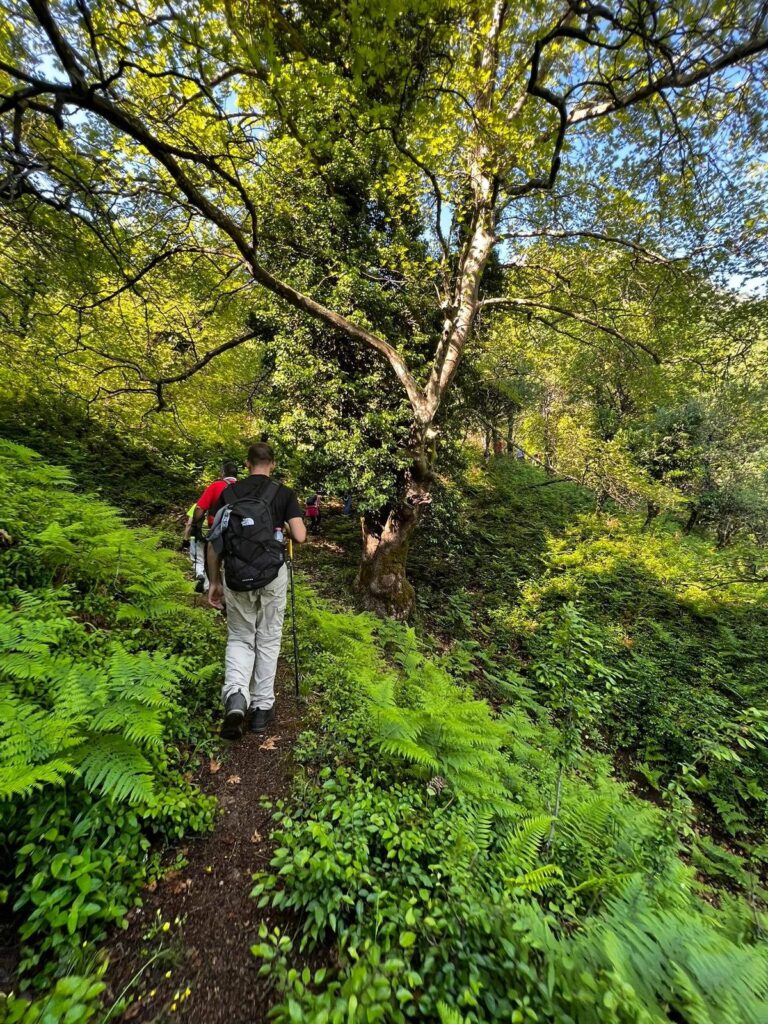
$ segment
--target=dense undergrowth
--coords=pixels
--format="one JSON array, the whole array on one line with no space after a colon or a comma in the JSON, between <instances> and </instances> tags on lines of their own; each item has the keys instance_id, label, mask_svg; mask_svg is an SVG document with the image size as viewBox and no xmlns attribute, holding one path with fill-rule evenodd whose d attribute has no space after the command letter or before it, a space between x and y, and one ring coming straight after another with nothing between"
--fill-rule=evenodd
<instances>
[{"instance_id":1,"label":"dense undergrowth","mask_svg":"<svg viewBox=\"0 0 768 1024\"><path fill-rule=\"evenodd\" d=\"M768 982L762 871L765 811L766 603L764 589L733 584L741 553L723 553L660 522L648 533L632 520L591 512L589 495L575 487L547 486L539 471L500 459L487 474L470 469L468 488L448 495L427 528L451 554L451 572L422 604L420 632L335 610L304 595L304 656L312 671L314 715L299 752L307 771L296 799L276 809L278 847L271 872L259 878L253 893L259 902L293 910L302 923L295 937L265 931L255 951L267 972L280 972L286 995L278 1021L434 1021L681 1022L704 1024L766 1021ZM296 973L291 946L310 947L333 938L341 952L338 972ZM330 519L319 563L325 579L350 571L328 563L354 541L351 523ZM428 539L413 553L417 576L431 578L439 544Z\"/></svg>"},{"instance_id":2,"label":"dense undergrowth","mask_svg":"<svg viewBox=\"0 0 768 1024\"><path fill-rule=\"evenodd\" d=\"M193 749L208 741L211 701L220 670L221 632L210 615L190 605L190 586L171 552L160 550L152 533L128 529L113 508L89 494L75 493L70 472L50 464L27 448L0 440L0 526L7 536L0 560L0 897L8 927L16 929L22 946L18 974L23 987L44 988L59 980L52 994L32 1005L14 998L3 1008L11 1020L87 1020L102 987L92 973L99 970L97 947L111 925L124 925L128 909L140 900L140 889L159 872L162 845L211 827L215 806L184 778Z\"/></svg>"},{"instance_id":3,"label":"dense undergrowth","mask_svg":"<svg viewBox=\"0 0 768 1024\"><path fill-rule=\"evenodd\" d=\"M457 680L453 658L425 655L413 631L368 617L334 612L304 595L305 658L311 658L315 717L298 753L309 771L295 801L276 809L278 847L269 873L258 878L253 894L261 903L293 910L301 923L295 939L266 930L254 951L269 972L281 972L287 998L276 1018L282 1021L371 1021L376 1020L646 1022L670 1020L728 1022L763 1020L768 984L768 954L761 942L763 915L723 891L706 890L680 856L683 850L675 817L639 799L613 777L609 757L572 742L566 756L568 729L558 728L552 709L514 674L494 680L507 699L496 712ZM340 967L336 973L300 974L289 966L292 940L303 948L327 941L330 934L339 945ZM584 626L574 619L555 645L575 642ZM575 685L583 665L569 670Z\"/></svg>"},{"instance_id":4,"label":"dense undergrowth","mask_svg":"<svg viewBox=\"0 0 768 1024\"><path fill-rule=\"evenodd\" d=\"M657 520L649 531L635 517L590 512L583 492L569 484L548 486L541 472L505 459L493 464L488 475L471 472L467 515L453 521L453 587L430 613L437 631L452 636L454 657L464 656L465 671L493 700L493 688L484 687L484 670L504 666L518 673L552 709L565 709L581 720L581 741L614 755L617 768L661 798L672 799L688 819L685 830L694 841L693 855L702 868L722 879L751 889L756 883L751 869L761 867L768 852L764 844L768 805L768 585L742 582L745 564L764 562L764 552L749 546L718 551L706 537L684 536L677 524ZM579 686L562 687L559 672L583 660ZM570 617L579 623L579 637L567 640L567 652L559 650ZM715 848L706 832L728 841ZM483 558L483 551L500 551L501 559Z\"/></svg>"},{"instance_id":5,"label":"dense undergrowth","mask_svg":"<svg viewBox=\"0 0 768 1024\"><path fill-rule=\"evenodd\" d=\"M100 496L120 510L133 523L145 522L152 517L167 515L170 509L186 509L200 491L195 487L194 472L207 461L215 465L221 453L214 454L198 441L194 445L181 435L174 444L153 444L146 436L130 435L122 428L89 416L80 403L44 392L6 402L0 410L0 437L33 449L43 454L48 462L66 466L78 487L87 493Z\"/></svg>"},{"instance_id":6,"label":"dense undergrowth","mask_svg":"<svg viewBox=\"0 0 768 1024\"><path fill-rule=\"evenodd\" d=\"M499 1020L567 1024L765 1024L768 978L763 882L766 796L766 593L733 580L750 551L722 552L659 521L644 533L632 518L594 513L590 494L570 485L549 485L537 470L500 459L486 471L470 467L462 487L449 485L413 551L414 575L422 601L416 629L351 613L303 588L299 596L302 660L311 689L295 796L274 808L277 846L270 870L255 878L254 899L287 911L296 923L290 935L265 929L253 953L284 991L276 1021L432 1021L454 1024ZM211 615L190 606L184 574L151 534L127 529L113 508L74 491L70 475L21 447L1 442L0 526L11 538L3 553L0 616L2 891L6 914L22 938L21 982L50 989L47 995L0 1006L14 1021L88 1021L103 1013L98 944L158 871L161 846L211 824L213 808L184 778L192 749L207 740L223 638ZM321 542L301 557L325 594L342 596L354 559L355 522L330 515ZM330 943L338 947L338 967L315 971L294 968L300 952Z\"/></svg>"}]
</instances>

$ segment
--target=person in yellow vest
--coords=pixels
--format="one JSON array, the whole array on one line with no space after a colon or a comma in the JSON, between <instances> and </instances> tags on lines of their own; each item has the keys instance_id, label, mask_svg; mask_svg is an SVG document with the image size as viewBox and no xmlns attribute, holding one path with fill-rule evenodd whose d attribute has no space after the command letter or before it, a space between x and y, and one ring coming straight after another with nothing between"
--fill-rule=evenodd
<instances>
[{"instance_id":1,"label":"person in yellow vest","mask_svg":"<svg viewBox=\"0 0 768 1024\"><path fill-rule=\"evenodd\" d=\"M199 521L195 522L195 511L198 505L194 502L187 513L187 520L185 526L181 546L182 552L187 550L195 577L197 592L207 592L209 585L205 572L205 548Z\"/></svg>"}]
</instances>

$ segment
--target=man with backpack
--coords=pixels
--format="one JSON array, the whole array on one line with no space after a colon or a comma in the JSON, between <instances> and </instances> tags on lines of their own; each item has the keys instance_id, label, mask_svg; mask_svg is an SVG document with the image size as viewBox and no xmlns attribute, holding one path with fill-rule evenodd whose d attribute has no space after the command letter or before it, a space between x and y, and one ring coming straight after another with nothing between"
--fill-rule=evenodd
<instances>
[{"instance_id":1,"label":"man with backpack","mask_svg":"<svg viewBox=\"0 0 768 1024\"><path fill-rule=\"evenodd\" d=\"M250 476L224 488L213 508L215 518L208 540L209 604L221 609L226 602L228 635L225 659L225 680L221 695L226 709L221 733L226 739L241 738L247 712L252 711L251 732L264 732L274 717L274 682L280 650L288 580L283 539L286 528L295 543L304 543L306 530L294 491L270 478L275 466L273 450L267 443L255 443L249 448L246 464Z\"/></svg>"}]
</instances>

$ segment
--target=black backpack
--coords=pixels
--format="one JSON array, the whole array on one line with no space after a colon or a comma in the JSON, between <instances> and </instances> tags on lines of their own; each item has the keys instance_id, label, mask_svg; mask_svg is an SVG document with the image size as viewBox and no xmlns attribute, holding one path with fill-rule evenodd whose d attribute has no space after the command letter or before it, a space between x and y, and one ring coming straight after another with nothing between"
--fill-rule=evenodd
<instances>
[{"instance_id":1,"label":"black backpack","mask_svg":"<svg viewBox=\"0 0 768 1024\"><path fill-rule=\"evenodd\" d=\"M234 492L223 511L221 526L223 544L224 566L227 588L236 591L250 591L260 589L275 579L285 561L284 545L274 539L274 525L271 504L279 489L279 484L270 481L260 495L238 498ZM231 488L227 488L221 498L226 501Z\"/></svg>"}]
</instances>

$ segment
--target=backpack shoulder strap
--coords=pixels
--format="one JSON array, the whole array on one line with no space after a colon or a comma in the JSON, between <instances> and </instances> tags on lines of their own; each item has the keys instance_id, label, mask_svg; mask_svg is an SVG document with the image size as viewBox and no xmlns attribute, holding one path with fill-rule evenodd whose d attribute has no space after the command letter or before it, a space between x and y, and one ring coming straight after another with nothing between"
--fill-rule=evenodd
<instances>
[{"instance_id":1,"label":"backpack shoulder strap","mask_svg":"<svg viewBox=\"0 0 768 1024\"><path fill-rule=\"evenodd\" d=\"M280 488L280 484L275 481L270 479L267 486L259 497L270 507Z\"/></svg>"},{"instance_id":2,"label":"backpack shoulder strap","mask_svg":"<svg viewBox=\"0 0 768 1024\"><path fill-rule=\"evenodd\" d=\"M219 500L225 505L230 505L237 500L237 496L234 490L237 485L237 482L233 484L228 484L226 488L222 492Z\"/></svg>"}]
</instances>

